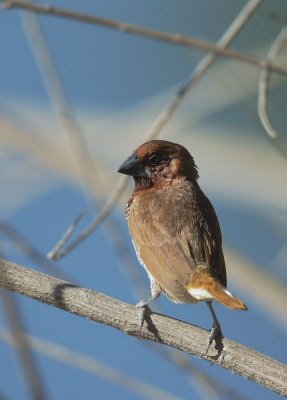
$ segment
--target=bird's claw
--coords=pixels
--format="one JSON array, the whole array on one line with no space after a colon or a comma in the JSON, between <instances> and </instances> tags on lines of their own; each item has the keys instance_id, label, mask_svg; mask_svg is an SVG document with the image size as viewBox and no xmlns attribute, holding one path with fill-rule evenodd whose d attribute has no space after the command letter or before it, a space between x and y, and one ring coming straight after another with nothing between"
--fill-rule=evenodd
<instances>
[{"instance_id":1,"label":"bird's claw","mask_svg":"<svg viewBox=\"0 0 287 400\"><path fill-rule=\"evenodd\" d=\"M144 321L146 312L149 308L145 302L146 301L141 301L137 303L136 306L139 310L139 330L140 332L143 326Z\"/></svg>"},{"instance_id":2,"label":"bird's claw","mask_svg":"<svg viewBox=\"0 0 287 400\"><path fill-rule=\"evenodd\" d=\"M209 348L213 340L215 340L218 335L222 336L222 333L220 327L216 326L213 326L210 332L210 334L208 338L205 354L206 355L207 355Z\"/></svg>"}]
</instances>

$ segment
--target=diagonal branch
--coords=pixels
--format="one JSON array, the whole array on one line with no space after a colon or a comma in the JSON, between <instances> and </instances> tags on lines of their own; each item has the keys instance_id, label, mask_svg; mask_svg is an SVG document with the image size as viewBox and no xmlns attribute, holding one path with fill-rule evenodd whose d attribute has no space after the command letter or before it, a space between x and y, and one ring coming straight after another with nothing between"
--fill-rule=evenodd
<instances>
[{"instance_id":1,"label":"diagonal branch","mask_svg":"<svg viewBox=\"0 0 287 400\"><path fill-rule=\"evenodd\" d=\"M219 56L235 59L261 68L268 67L269 69L285 75L287 74L287 67L279 64L266 62L266 60L262 60L238 51L227 49L206 41L200 40L189 36L185 36L181 34L171 34L134 25L113 20L57 8L50 5L43 6L24 1L14 0L1 0L3 4L2 8L10 9L14 7L28 10L50 15L77 20L87 23L95 24L118 30L125 33L129 33L153 39L187 47L194 47L200 50L205 51L212 52Z\"/></svg>"},{"instance_id":2,"label":"diagonal branch","mask_svg":"<svg viewBox=\"0 0 287 400\"><path fill-rule=\"evenodd\" d=\"M128 179L126 176L122 176L118 181L111 195L107 201L103 206L93 222L72 242L66 247L60 251L53 254L53 260L58 260L64 256L72 250L95 230L109 214L114 207L117 203L120 197L125 190Z\"/></svg>"},{"instance_id":3,"label":"diagonal branch","mask_svg":"<svg viewBox=\"0 0 287 400\"><path fill-rule=\"evenodd\" d=\"M47 255L48 258L52 260L54 260L55 259L57 254L60 250L65 244L74 231L80 220L85 213L87 211L83 210L82 210L73 222L64 233L60 240L58 242L54 247Z\"/></svg>"},{"instance_id":4,"label":"diagonal branch","mask_svg":"<svg viewBox=\"0 0 287 400\"><path fill-rule=\"evenodd\" d=\"M287 366L277 361L240 344L224 338L211 347L209 353L205 355L205 346L209 332L203 329L172 318L151 312L147 313L147 317L141 332L138 327L138 308L91 290L79 287L58 279L18 265L1 258L0 263L0 286L52 306L57 307L69 312L118 329L132 336L150 340L170 346L211 362L251 380L256 382L277 393L287 396Z\"/></svg>"}]
</instances>

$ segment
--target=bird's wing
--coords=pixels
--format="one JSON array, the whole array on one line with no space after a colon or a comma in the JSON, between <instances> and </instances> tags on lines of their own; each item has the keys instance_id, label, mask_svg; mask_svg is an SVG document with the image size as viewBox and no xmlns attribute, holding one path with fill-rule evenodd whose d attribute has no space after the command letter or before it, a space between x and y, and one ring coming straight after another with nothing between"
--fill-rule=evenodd
<instances>
[{"instance_id":1,"label":"bird's wing","mask_svg":"<svg viewBox=\"0 0 287 400\"><path fill-rule=\"evenodd\" d=\"M207 270L211 277L216 278L222 285L226 287L227 283L226 270L224 257L222 247L222 239L221 232L217 216L213 207L209 200L201 190L200 195L200 208L202 217L203 225L201 228L201 235L197 235L200 237L200 245L203 250L203 257L207 266Z\"/></svg>"}]
</instances>

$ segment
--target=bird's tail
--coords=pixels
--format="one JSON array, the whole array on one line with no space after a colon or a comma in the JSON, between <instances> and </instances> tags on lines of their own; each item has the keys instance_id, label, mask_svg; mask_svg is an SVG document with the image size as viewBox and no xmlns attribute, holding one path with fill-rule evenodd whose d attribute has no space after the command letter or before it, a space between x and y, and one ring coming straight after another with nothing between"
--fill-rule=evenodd
<instances>
[{"instance_id":1,"label":"bird's tail","mask_svg":"<svg viewBox=\"0 0 287 400\"><path fill-rule=\"evenodd\" d=\"M240 310L247 310L246 306L239 298L235 296L231 293L222 285L218 282L215 283L217 284L208 288L208 291L213 298L221 304L231 309Z\"/></svg>"},{"instance_id":2,"label":"bird's tail","mask_svg":"<svg viewBox=\"0 0 287 400\"><path fill-rule=\"evenodd\" d=\"M246 305L238 298L232 294L215 278L209 275L207 271L200 269L193 274L192 278L189 283L185 286L187 290L191 296L198 300L202 300L209 301L214 300L218 301L222 305L232 309L239 310L247 310Z\"/></svg>"}]
</instances>

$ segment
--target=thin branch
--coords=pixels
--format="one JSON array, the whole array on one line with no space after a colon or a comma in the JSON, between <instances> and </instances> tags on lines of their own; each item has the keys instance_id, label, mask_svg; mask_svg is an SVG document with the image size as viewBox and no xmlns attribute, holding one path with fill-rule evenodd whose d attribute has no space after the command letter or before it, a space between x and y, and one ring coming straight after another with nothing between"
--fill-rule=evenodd
<instances>
[{"instance_id":1,"label":"thin branch","mask_svg":"<svg viewBox=\"0 0 287 400\"><path fill-rule=\"evenodd\" d=\"M104 205L94 221L75 239L72 243L61 251L54 255L54 261L64 256L73 249L80 243L96 229L112 210L118 201L118 200L124 191L128 180L128 178L124 176L119 179L115 189L112 194L108 200Z\"/></svg>"},{"instance_id":2,"label":"thin branch","mask_svg":"<svg viewBox=\"0 0 287 400\"><path fill-rule=\"evenodd\" d=\"M80 221L80 220L85 213L85 210L82 210L79 214L74 221L63 235L62 237L52 250L47 254L47 256L49 259L54 260L57 258L56 256L59 251L65 244L73 232Z\"/></svg>"},{"instance_id":3,"label":"thin branch","mask_svg":"<svg viewBox=\"0 0 287 400\"><path fill-rule=\"evenodd\" d=\"M26 335L24 331L23 322L13 293L5 289L0 289L0 293L5 308L6 314L8 320L15 345L18 353L20 364L32 397L35 400L42 400L46 399L45 391L35 361Z\"/></svg>"},{"instance_id":4,"label":"thin branch","mask_svg":"<svg viewBox=\"0 0 287 400\"><path fill-rule=\"evenodd\" d=\"M268 86L270 78L270 70L265 67L260 74L258 92L258 111L261 122L267 134L273 139L278 138L278 132L273 129L269 120L267 113L267 106ZM275 60L278 56L282 49L286 46L287 42L287 27L284 27L280 32L271 46L266 58L266 62L271 62Z\"/></svg>"},{"instance_id":5,"label":"thin branch","mask_svg":"<svg viewBox=\"0 0 287 400\"><path fill-rule=\"evenodd\" d=\"M161 41L167 42L188 47L194 47L203 51L214 52L217 56L221 56L245 62L260 68L267 67L273 71L286 75L287 73L287 67L273 63L268 63L264 60L233 50L222 48L220 46L201 40L189 36L185 36L181 34L171 34L150 29L109 19L89 15L62 9L56 8L50 5L43 6L24 1L8 0L0 0L3 3L2 8L6 9L13 8L19 8L55 16L77 20L82 22L95 24L118 30L122 32L134 34Z\"/></svg>"},{"instance_id":6,"label":"thin branch","mask_svg":"<svg viewBox=\"0 0 287 400\"><path fill-rule=\"evenodd\" d=\"M138 308L91 290L79 287L58 279L18 265L1 258L0 265L0 286L52 306L54 306L69 312L118 329L132 336L153 341L167 345L209 361L244 377L254 381L279 394L287 396L287 366L275 360L228 339L221 339L211 346L209 353L205 354L206 341L209 335L209 331L203 329L169 317L154 313L148 312L143 328L139 332L138 319Z\"/></svg>"},{"instance_id":7,"label":"thin branch","mask_svg":"<svg viewBox=\"0 0 287 400\"><path fill-rule=\"evenodd\" d=\"M182 398L167 392L132 376L99 361L93 357L77 352L48 340L41 339L35 336L27 335L27 339L31 348L35 351L57 361L84 371L107 381L113 384L120 386L129 391L145 399L156 400L182 400ZM15 346L15 342L7 330L0 327L0 340L11 345Z\"/></svg>"}]
</instances>

